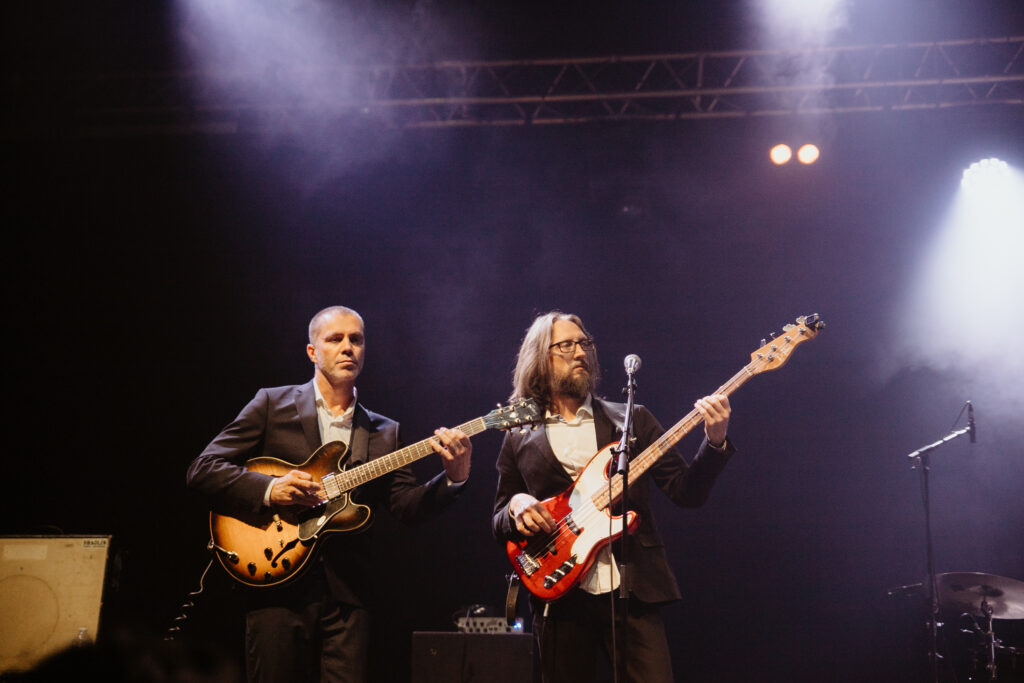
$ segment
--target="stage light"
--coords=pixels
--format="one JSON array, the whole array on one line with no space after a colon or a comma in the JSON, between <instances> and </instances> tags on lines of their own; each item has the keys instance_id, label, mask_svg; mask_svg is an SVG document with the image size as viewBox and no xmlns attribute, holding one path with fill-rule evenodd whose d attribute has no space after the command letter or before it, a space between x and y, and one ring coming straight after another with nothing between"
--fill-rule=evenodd
<instances>
[{"instance_id":1,"label":"stage light","mask_svg":"<svg viewBox=\"0 0 1024 683\"><path fill-rule=\"evenodd\" d=\"M831 44L835 36L846 27L849 21L848 6L853 0L761 0L749 3L760 28L762 44L774 47L785 47L797 52L804 48L825 46ZM827 69L827 63L822 59L813 61L813 68Z\"/></svg>"},{"instance_id":2,"label":"stage light","mask_svg":"<svg viewBox=\"0 0 1024 683\"><path fill-rule=\"evenodd\" d=\"M906 357L916 367L924 366L953 374L959 380L985 385L991 396L1000 395L1000 401L1024 410L1024 397L1019 386L1024 377L1024 361L1019 348L1024 332L1024 309L1019 298L1024 289L1024 269L1020 266L1024 247L1024 174L998 159L986 159L968 167L946 219L922 259L919 273L899 317L914 321L899 332Z\"/></svg>"},{"instance_id":3,"label":"stage light","mask_svg":"<svg viewBox=\"0 0 1024 683\"><path fill-rule=\"evenodd\" d=\"M961 181L961 186L969 191L987 190L996 191L999 186L1008 182L1011 176L1009 164L996 158L987 158L970 165L963 173Z\"/></svg>"},{"instance_id":4,"label":"stage light","mask_svg":"<svg viewBox=\"0 0 1024 683\"><path fill-rule=\"evenodd\" d=\"M778 144L771 148L769 154L771 161L777 165L781 165L789 162L792 157L792 150L787 144Z\"/></svg>"},{"instance_id":5,"label":"stage light","mask_svg":"<svg viewBox=\"0 0 1024 683\"><path fill-rule=\"evenodd\" d=\"M800 147L797 153L797 157L800 162L806 165L812 164L819 158L820 154L818 147L812 144L805 144Z\"/></svg>"}]
</instances>

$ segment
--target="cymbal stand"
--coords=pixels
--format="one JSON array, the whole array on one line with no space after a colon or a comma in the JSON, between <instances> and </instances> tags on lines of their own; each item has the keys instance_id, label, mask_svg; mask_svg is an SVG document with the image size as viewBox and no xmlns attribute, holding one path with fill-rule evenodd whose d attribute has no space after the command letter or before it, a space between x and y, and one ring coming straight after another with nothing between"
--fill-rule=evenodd
<instances>
[{"instance_id":1,"label":"cymbal stand","mask_svg":"<svg viewBox=\"0 0 1024 683\"><path fill-rule=\"evenodd\" d=\"M988 654L988 662L986 666L989 676L989 680L993 681L997 680L996 656L995 657L997 640L994 633L993 624L993 609L985 597L982 597L981 609L986 621L986 631L985 635Z\"/></svg>"}]
</instances>

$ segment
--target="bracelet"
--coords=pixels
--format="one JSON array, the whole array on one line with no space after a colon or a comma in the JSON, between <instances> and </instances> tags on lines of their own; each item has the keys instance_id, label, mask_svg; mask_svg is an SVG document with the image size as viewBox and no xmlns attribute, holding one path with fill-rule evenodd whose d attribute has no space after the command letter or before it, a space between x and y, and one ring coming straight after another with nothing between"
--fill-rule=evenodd
<instances>
[{"instance_id":1,"label":"bracelet","mask_svg":"<svg viewBox=\"0 0 1024 683\"><path fill-rule=\"evenodd\" d=\"M726 448L728 440L727 436L719 445L715 445L708 441L708 446L713 449L717 451L724 451Z\"/></svg>"}]
</instances>

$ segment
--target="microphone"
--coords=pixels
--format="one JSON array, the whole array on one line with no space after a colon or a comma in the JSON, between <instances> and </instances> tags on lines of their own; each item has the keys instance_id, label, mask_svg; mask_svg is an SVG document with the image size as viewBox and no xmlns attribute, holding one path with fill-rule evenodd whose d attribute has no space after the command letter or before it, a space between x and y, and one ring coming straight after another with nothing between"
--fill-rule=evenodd
<instances>
[{"instance_id":1,"label":"microphone","mask_svg":"<svg viewBox=\"0 0 1024 683\"><path fill-rule=\"evenodd\" d=\"M625 475L628 471L628 447L631 440L629 432L632 432L631 415L626 414L627 420L618 446L618 459L616 473ZM627 387L623 389L623 393L628 396L627 406L632 410L633 392L635 386L634 375L639 369L641 365L641 358L635 354L628 354L624 360L624 367L628 377Z\"/></svg>"},{"instance_id":2,"label":"microphone","mask_svg":"<svg viewBox=\"0 0 1024 683\"><path fill-rule=\"evenodd\" d=\"M970 443L976 443L976 427L972 402L967 400L969 439Z\"/></svg>"}]
</instances>

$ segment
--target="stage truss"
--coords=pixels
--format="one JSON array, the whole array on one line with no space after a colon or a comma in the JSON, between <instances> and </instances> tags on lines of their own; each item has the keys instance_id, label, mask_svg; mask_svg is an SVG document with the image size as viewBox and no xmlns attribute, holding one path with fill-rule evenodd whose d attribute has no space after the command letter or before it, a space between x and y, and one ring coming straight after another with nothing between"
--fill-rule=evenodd
<instances>
[{"instance_id":1,"label":"stage truss","mask_svg":"<svg viewBox=\"0 0 1024 683\"><path fill-rule=\"evenodd\" d=\"M199 71L141 74L115 73L9 84L22 106L9 109L9 128L28 130L58 124L82 134L238 133L299 124L312 117L340 122L354 119L395 128L424 128L577 124L602 121L773 117L843 113L888 112L986 106L1021 107L1024 103L1024 36L919 43L834 47L800 51L756 50L532 60L435 62L430 64L310 67L297 70L272 69L256 73ZM19 117L18 111L31 111L34 98L47 105L50 116Z\"/></svg>"}]
</instances>

